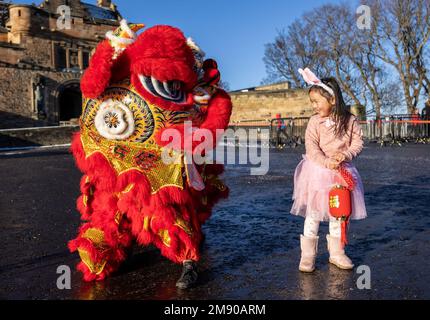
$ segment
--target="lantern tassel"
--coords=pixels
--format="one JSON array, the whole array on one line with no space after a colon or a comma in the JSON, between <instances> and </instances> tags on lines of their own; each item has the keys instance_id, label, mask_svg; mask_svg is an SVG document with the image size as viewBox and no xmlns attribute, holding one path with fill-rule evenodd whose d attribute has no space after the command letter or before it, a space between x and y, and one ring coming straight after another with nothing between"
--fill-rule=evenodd
<instances>
[{"instance_id":1,"label":"lantern tassel","mask_svg":"<svg viewBox=\"0 0 430 320\"><path fill-rule=\"evenodd\" d=\"M340 174L347 184L348 188L348 190L353 191L355 188L355 182L354 178L350 172L344 167L346 166L341 166L339 170Z\"/></svg>"},{"instance_id":2,"label":"lantern tassel","mask_svg":"<svg viewBox=\"0 0 430 320\"><path fill-rule=\"evenodd\" d=\"M345 219L347 220L343 220L341 224L341 242L343 247L345 247L348 243L348 239L347 235L349 219Z\"/></svg>"}]
</instances>

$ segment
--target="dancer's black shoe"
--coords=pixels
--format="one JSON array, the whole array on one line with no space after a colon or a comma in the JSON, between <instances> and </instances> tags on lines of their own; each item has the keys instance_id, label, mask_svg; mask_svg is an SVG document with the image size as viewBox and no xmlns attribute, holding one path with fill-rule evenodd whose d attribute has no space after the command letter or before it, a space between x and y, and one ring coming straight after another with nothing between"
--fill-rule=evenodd
<instances>
[{"instance_id":1,"label":"dancer's black shoe","mask_svg":"<svg viewBox=\"0 0 430 320\"><path fill-rule=\"evenodd\" d=\"M197 267L196 263L193 261L185 261L183 264L183 268L182 273L179 279L176 284L176 286L180 289L187 289L192 287L196 283L198 278Z\"/></svg>"}]
</instances>

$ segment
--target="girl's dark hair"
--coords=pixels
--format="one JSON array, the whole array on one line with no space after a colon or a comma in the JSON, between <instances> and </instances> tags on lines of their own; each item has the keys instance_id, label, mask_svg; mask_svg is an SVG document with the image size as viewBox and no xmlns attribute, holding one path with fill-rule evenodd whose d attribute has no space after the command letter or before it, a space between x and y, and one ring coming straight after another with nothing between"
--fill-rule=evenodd
<instances>
[{"instance_id":1,"label":"girl's dark hair","mask_svg":"<svg viewBox=\"0 0 430 320\"><path fill-rule=\"evenodd\" d=\"M336 136L341 136L346 133L349 121L352 114L350 113L349 108L346 104L343 98L342 92L338 83L335 78L324 78L320 80L333 90L335 95L335 106L332 112L332 115L336 124L335 131ZM326 98L329 102L332 98L330 93L322 87L314 85L309 90L309 92L316 91Z\"/></svg>"}]
</instances>

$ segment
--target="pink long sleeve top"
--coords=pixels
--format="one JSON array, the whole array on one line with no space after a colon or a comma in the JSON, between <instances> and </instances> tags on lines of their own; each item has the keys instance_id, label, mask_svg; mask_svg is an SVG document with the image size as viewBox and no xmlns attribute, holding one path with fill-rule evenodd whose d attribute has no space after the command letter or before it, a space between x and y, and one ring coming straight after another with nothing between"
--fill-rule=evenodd
<instances>
[{"instance_id":1,"label":"pink long sleeve top","mask_svg":"<svg viewBox=\"0 0 430 320\"><path fill-rule=\"evenodd\" d=\"M363 134L359 122L355 116L351 116L349 120L346 132L343 136L337 138L334 132L335 128L335 124L330 117L320 117L318 114L311 117L306 130L305 142L307 158L327 168L330 161L330 158L340 152L344 154L346 158L346 161L351 161L360 154L363 148Z\"/></svg>"}]
</instances>

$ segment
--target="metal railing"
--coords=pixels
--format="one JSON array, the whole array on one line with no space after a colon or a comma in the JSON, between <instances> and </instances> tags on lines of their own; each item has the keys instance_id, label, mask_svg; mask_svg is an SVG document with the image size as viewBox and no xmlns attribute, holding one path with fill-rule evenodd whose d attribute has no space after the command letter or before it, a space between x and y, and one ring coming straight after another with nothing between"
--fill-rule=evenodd
<instances>
[{"instance_id":1,"label":"metal railing","mask_svg":"<svg viewBox=\"0 0 430 320\"><path fill-rule=\"evenodd\" d=\"M400 145L405 142L426 143L430 143L430 120L422 119L416 115L391 115L382 117L380 120L372 120L360 121L363 132L364 139L368 141L380 143L381 145L396 144ZM276 118L271 120L270 125L270 141L271 145L280 148L287 146L295 147L300 144L304 143L306 128L309 120L306 116L301 118Z\"/></svg>"},{"instance_id":2,"label":"metal railing","mask_svg":"<svg viewBox=\"0 0 430 320\"><path fill-rule=\"evenodd\" d=\"M367 140L380 142L381 144L394 143L400 144L403 142L407 142L430 143L430 121L422 119L420 117L412 115L392 115L383 117L379 120L360 121L364 136Z\"/></svg>"},{"instance_id":3,"label":"metal railing","mask_svg":"<svg viewBox=\"0 0 430 320\"><path fill-rule=\"evenodd\" d=\"M270 123L270 144L279 148L287 146L294 147L304 143L306 129L309 121L309 117L303 117L299 118L280 118L272 119Z\"/></svg>"}]
</instances>

